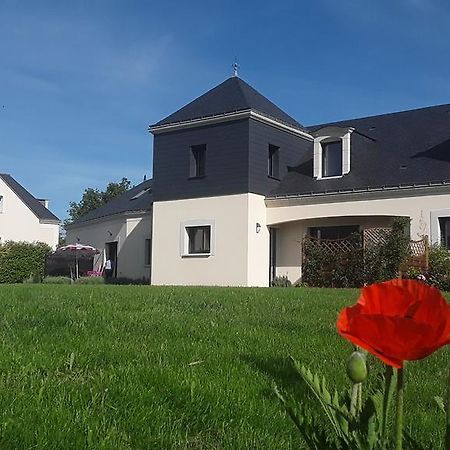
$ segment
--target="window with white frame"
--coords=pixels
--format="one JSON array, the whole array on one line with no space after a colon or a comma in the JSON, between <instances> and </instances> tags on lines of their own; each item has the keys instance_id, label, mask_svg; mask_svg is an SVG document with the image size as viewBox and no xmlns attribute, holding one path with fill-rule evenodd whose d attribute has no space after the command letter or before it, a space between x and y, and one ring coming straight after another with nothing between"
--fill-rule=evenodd
<instances>
[{"instance_id":1,"label":"window with white frame","mask_svg":"<svg viewBox=\"0 0 450 450\"><path fill-rule=\"evenodd\" d=\"M214 254L215 246L215 224L214 220L190 220L192 221L185 222L181 224L181 245L180 252L182 257L191 256L210 256Z\"/></svg>"},{"instance_id":2,"label":"window with white frame","mask_svg":"<svg viewBox=\"0 0 450 450\"><path fill-rule=\"evenodd\" d=\"M314 137L313 175L317 179L323 179L335 177L340 177L350 172L350 155L351 133L355 130L352 128L343 128L333 126L320 129L313 133Z\"/></svg>"},{"instance_id":3,"label":"window with white frame","mask_svg":"<svg viewBox=\"0 0 450 450\"><path fill-rule=\"evenodd\" d=\"M4 211L4 198L1 194L0 196L0 213L3 213Z\"/></svg>"}]
</instances>

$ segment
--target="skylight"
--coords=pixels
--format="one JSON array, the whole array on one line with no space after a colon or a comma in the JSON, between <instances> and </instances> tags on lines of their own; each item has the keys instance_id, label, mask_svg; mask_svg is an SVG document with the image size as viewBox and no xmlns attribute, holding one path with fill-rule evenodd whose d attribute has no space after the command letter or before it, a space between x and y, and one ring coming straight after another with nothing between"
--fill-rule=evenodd
<instances>
[{"instance_id":1,"label":"skylight","mask_svg":"<svg viewBox=\"0 0 450 450\"><path fill-rule=\"evenodd\" d=\"M152 188L147 188L140 191L134 196L130 199L133 200L137 199L139 198L146 193L151 193Z\"/></svg>"}]
</instances>

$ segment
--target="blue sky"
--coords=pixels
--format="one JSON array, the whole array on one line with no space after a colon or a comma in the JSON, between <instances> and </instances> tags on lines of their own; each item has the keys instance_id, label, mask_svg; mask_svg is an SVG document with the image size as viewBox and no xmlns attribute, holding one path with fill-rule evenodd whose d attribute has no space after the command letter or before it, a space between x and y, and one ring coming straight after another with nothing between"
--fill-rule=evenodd
<instances>
[{"instance_id":1,"label":"blue sky","mask_svg":"<svg viewBox=\"0 0 450 450\"><path fill-rule=\"evenodd\" d=\"M230 76L235 56L240 64L240 76L304 125L450 102L450 4L443 0L414 0L216 1L51 1L0 1L0 172L10 173L36 196L50 198L52 211L63 220L70 200L79 200L85 187L104 188L107 182L127 177L134 183L140 182L144 174L151 175L152 139L146 128Z\"/></svg>"}]
</instances>

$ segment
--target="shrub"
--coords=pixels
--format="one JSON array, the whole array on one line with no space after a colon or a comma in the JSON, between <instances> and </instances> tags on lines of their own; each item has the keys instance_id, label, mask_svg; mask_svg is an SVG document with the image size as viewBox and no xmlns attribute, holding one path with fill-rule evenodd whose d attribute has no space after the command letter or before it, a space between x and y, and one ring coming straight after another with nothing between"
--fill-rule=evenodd
<instances>
[{"instance_id":1,"label":"shrub","mask_svg":"<svg viewBox=\"0 0 450 450\"><path fill-rule=\"evenodd\" d=\"M21 283L25 280L30 279L39 283L44 276L45 270L45 262L46 256L50 253L51 249L46 243L39 243L16 242L9 241L0 245L0 283Z\"/></svg>"},{"instance_id":2,"label":"shrub","mask_svg":"<svg viewBox=\"0 0 450 450\"><path fill-rule=\"evenodd\" d=\"M45 284L71 284L72 282L71 278L70 277L60 276L48 276L44 278L42 282Z\"/></svg>"},{"instance_id":3,"label":"shrub","mask_svg":"<svg viewBox=\"0 0 450 450\"><path fill-rule=\"evenodd\" d=\"M104 284L105 282L104 278L102 277L97 276L93 276L91 277L81 277L75 280L75 283L78 284L95 285Z\"/></svg>"},{"instance_id":4,"label":"shrub","mask_svg":"<svg viewBox=\"0 0 450 450\"><path fill-rule=\"evenodd\" d=\"M271 286L274 287L291 287L292 285L291 281L289 280L287 276L276 276L273 281L272 279Z\"/></svg>"},{"instance_id":5,"label":"shrub","mask_svg":"<svg viewBox=\"0 0 450 450\"><path fill-rule=\"evenodd\" d=\"M366 283L372 283L396 278L401 264L407 257L409 246L409 236L407 232L410 218L396 218L393 223L392 229L385 242L380 241L364 248L361 233L354 233L344 241L334 242L332 246L325 247L315 240L306 238L303 243L303 251L305 258L303 266L302 282L310 286L325 287L359 287Z\"/></svg>"},{"instance_id":6,"label":"shrub","mask_svg":"<svg viewBox=\"0 0 450 450\"><path fill-rule=\"evenodd\" d=\"M429 269L427 274L425 274L426 279L430 279L439 289L446 291L450 291L450 251L443 246L437 245L431 245L429 253Z\"/></svg>"}]
</instances>

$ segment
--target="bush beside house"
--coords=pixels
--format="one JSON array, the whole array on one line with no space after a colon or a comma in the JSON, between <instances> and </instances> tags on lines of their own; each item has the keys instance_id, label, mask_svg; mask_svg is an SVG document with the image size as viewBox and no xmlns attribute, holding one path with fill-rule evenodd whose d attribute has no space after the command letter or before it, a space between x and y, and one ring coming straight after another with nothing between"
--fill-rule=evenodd
<instances>
[{"instance_id":1,"label":"bush beside house","mask_svg":"<svg viewBox=\"0 0 450 450\"><path fill-rule=\"evenodd\" d=\"M0 283L21 283L27 279L32 279L38 281L43 279L45 271L45 261L46 257L51 251L50 246L44 243L10 242L0 244Z\"/></svg>"}]
</instances>

